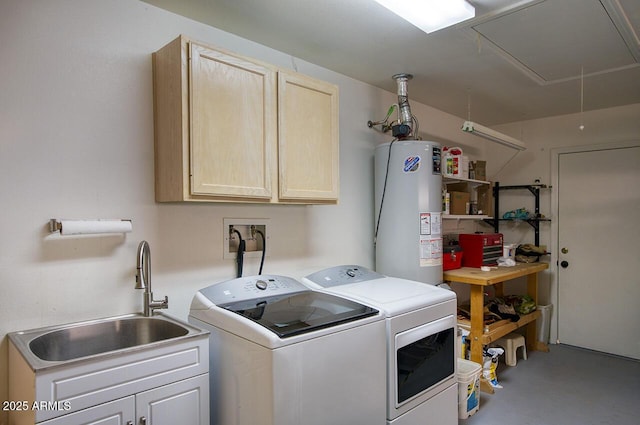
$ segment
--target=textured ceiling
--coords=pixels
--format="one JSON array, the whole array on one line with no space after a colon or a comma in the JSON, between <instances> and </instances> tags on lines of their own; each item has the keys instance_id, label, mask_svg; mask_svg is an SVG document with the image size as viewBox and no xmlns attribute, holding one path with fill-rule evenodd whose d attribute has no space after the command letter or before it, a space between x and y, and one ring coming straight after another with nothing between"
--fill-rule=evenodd
<instances>
[{"instance_id":1,"label":"textured ceiling","mask_svg":"<svg viewBox=\"0 0 640 425\"><path fill-rule=\"evenodd\" d=\"M470 113L472 120L488 125L580 112L581 74L584 90L583 110L599 109L640 102L640 0L531 0L527 1L485 0L470 1L476 8L476 18L427 35L371 0L145 0L146 2L237 35L392 92L397 90L391 75L402 72L414 74L409 86L409 98L464 118Z\"/></svg>"}]
</instances>

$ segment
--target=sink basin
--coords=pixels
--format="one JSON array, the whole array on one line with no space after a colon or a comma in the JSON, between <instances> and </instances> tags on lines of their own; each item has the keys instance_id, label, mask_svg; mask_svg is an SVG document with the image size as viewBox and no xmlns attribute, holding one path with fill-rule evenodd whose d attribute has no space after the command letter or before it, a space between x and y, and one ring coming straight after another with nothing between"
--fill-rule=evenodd
<instances>
[{"instance_id":1,"label":"sink basin","mask_svg":"<svg viewBox=\"0 0 640 425\"><path fill-rule=\"evenodd\" d=\"M76 326L43 334L30 341L29 348L38 358L48 361L64 361L111 351L142 345L186 335L189 330L179 325L162 319L148 317L125 318Z\"/></svg>"},{"instance_id":2,"label":"sink basin","mask_svg":"<svg viewBox=\"0 0 640 425\"><path fill-rule=\"evenodd\" d=\"M196 335L201 335L207 332L162 314L150 317L146 317L139 314L128 315L66 325L13 333L8 336L20 350L26 360L30 363L34 370L51 365L55 362L67 362L79 359L90 358L100 355L142 348Z\"/></svg>"}]
</instances>

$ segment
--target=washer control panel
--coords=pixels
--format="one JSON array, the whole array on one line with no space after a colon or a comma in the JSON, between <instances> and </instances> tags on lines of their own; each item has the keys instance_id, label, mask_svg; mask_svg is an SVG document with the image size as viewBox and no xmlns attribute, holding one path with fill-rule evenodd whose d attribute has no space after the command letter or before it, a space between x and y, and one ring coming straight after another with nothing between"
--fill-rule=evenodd
<instances>
[{"instance_id":1,"label":"washer control panel","mask_svg":"<svg viewBox=\"0 0 640 425\"><path fill-rule=\"evenodd\" d=\"M291 294L310 290L306 286L294 279L286 276L270 275L259 275L225 281L210 286L199 291L215 304L222 304L234 301L240 301L279 295Z\"/></svg>"},{"instance_id":2,"label":"washer control panel","mask_svg":"<svg viewBox=\"0 0 640 425\"><path fill-rule=\"evenodd\" d=\"M386 277L386 276L358 265L344 265L330 268L319 271L305 277L308 280L324 288L372 280Z\"/></svg>"}]
</instances>

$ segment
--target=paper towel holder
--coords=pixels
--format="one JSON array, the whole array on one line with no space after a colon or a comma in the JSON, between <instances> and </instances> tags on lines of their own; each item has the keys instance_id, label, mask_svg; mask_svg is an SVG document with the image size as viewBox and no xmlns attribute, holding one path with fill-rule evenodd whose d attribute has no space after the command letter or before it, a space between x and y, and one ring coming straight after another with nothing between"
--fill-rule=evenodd
<instances>
[{"instance_id":1,"label":"paper towel holder","mask_svg":"<svg viewBox=\"0 0 640 425\"><path fill-rule=\"evenodd\" d=\"M58 219L53 218L49 220L49 232L54 233L58 232L58 233L62 234L63 226L62 221L64 220ZM96 220L89 220L92 221L100 222L109 221L117 221L133 223L131 219L98 219ZM66 220L69 221L88 221L86 220ZM122 232L117 232L120 233Z\"/></svg>"}]
</instances>

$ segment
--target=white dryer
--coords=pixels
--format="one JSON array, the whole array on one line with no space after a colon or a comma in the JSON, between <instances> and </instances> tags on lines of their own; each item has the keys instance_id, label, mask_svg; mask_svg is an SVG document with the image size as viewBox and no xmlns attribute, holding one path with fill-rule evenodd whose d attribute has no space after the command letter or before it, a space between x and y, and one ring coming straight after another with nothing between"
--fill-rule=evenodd
<instances>
[{"instance_id":1,"label":"white dryer","mask_svg":"<svg viewBox=\"0 0 640 425\"><path fill-rule=\"evenodd\" d=\"M387 349L387 425L457 425L458 413L455 342L456 334L456 296L454 292L424 283L386 276L357 265L343 265L312 273L301 280L310 287L345 297L373 306L383 311L386 317Z\"/></svg>"},{"instance_id":2,"label":"white dryer","mask_svg":"<svg viewBox=\"0 0 640 425\"><path fill-rule=\"evenodd\" d=\"M377 309L343 297L312 290L298 281L288 277L272 275L263 275L235 279L212 285L197 292L191 304L189 321L210 331L211 421L213 425L319 425L336 424L360 425L385 424L386 366L385 317Z\"/></svg>"}]
</instances>

